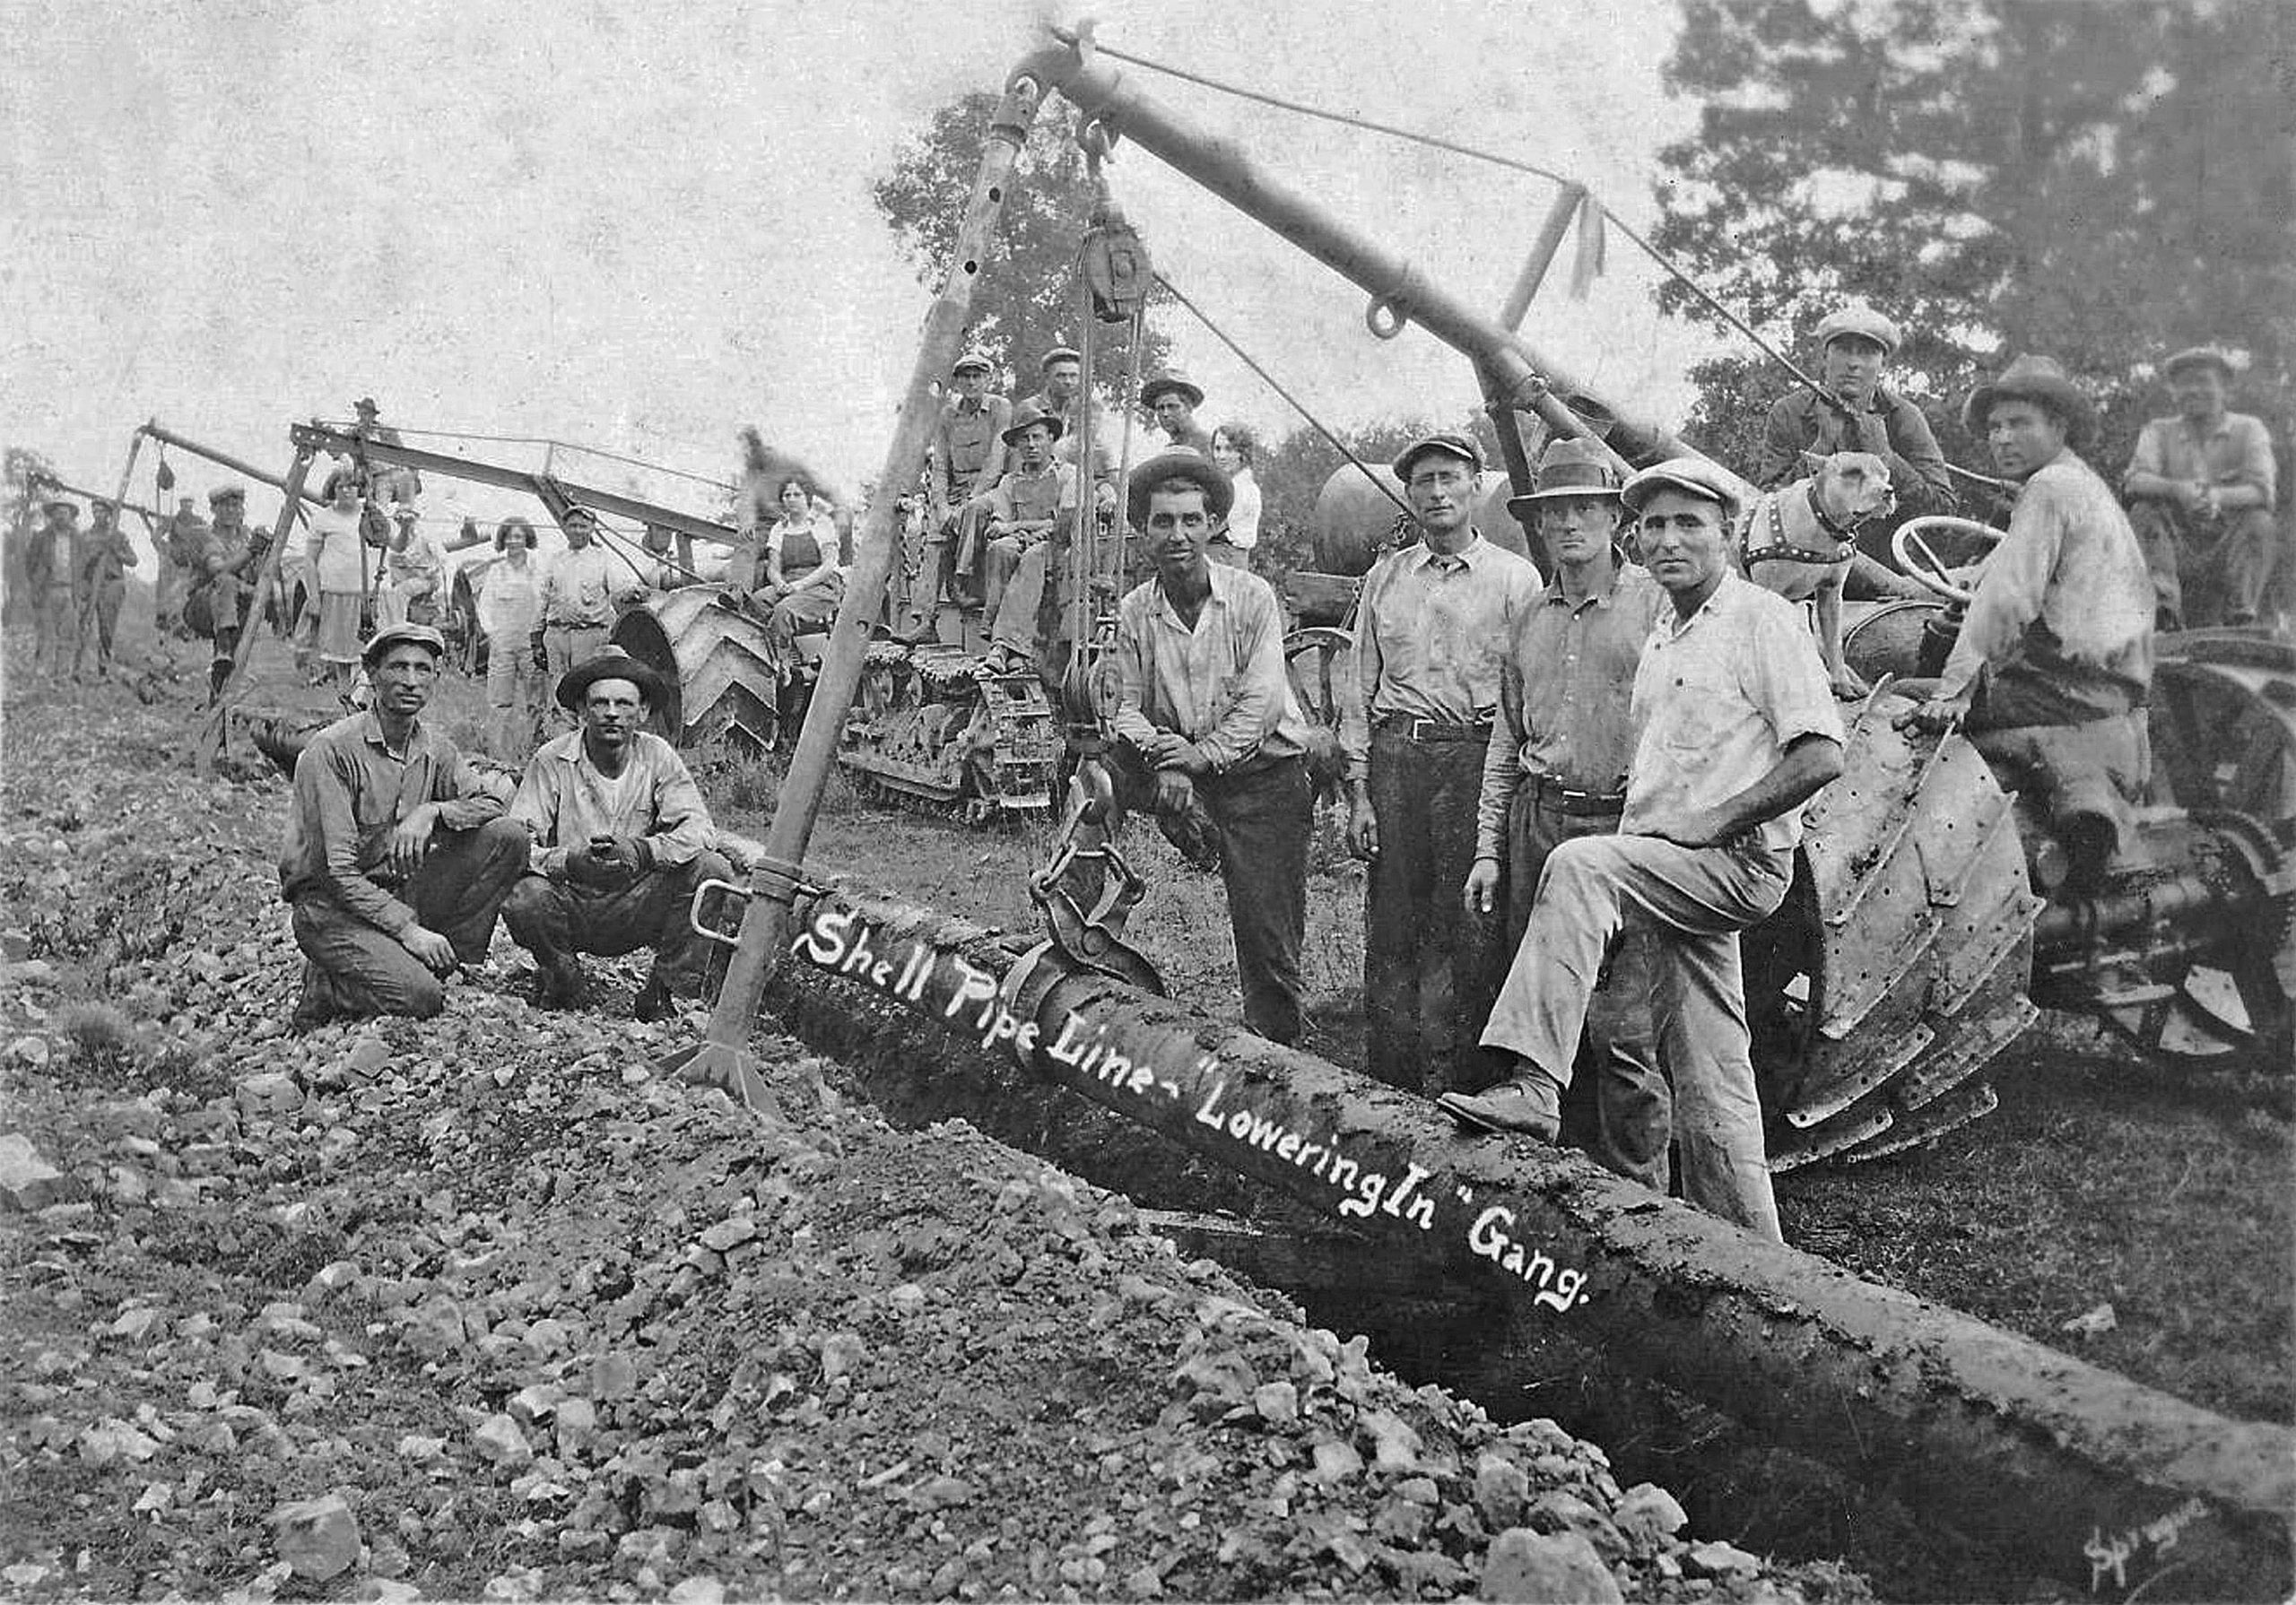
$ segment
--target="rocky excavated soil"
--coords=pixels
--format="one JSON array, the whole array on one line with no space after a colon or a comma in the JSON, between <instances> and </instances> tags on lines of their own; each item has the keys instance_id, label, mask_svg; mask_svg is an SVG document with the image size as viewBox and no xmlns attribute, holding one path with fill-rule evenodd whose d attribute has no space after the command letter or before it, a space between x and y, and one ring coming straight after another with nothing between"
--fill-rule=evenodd
<instances>
[{"instance_id":1,"label":"rocky excavated soil","mask_svg":"<svg viewBox=\"0 0 2296 1605\"><path fill-rule=\"evenodd\" d=\"M840 1069L765 1032L755 1045L790 1121L776 1126L650 1068L697 1025L627 1020L630 969L604 972L597 1013L540 1013L506 937L489 975L453 990L445 1017L283 1034L296 967L271 866L285 791L263 775L196 782L174 746L190 708L103 690L10 703L1 802L1 1213L12 1362L0 1383L0 1577L14 1598L1131 1598L1864 1599L1863 1583L1831 1566L1780 1566L1683 1531L1681 1507L1656 1486L1619 1487L1601 1452L1542 1420L1500 1429L1472 1404L1388 1377L1348 1342L1144 1229L1133 1207L956 1124L898 1132L857 1098Z\"/></svg>"}]
</instances>

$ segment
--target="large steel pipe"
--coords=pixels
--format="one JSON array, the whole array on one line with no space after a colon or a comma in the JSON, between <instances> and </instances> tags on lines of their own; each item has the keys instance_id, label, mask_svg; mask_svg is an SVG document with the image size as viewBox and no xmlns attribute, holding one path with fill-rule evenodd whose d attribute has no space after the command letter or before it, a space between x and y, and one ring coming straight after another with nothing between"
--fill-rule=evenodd
<instances>
[{"instance_id":1,"label":"large steel pipe","mask_svg":"<svg viewBox=\"0 0 2296 1605\"><path fill-rule=\"evenodd\" d=\"M995 932L910 905L839 893L804 893L772 1002L794 1028L857 1064L961 1061L1017 1083L1029 1074L1065 1086L1380 1241L1382 1247L1501 1289L1519 1323L1559 1322L1612 1357L1866 1483L1885 1483L1906 1505L2084 1589L2118 1575L2127 1589L2159 1573L2152 1597L2279 1597L2291 1583L2289 1513L2296 1505L2296 1435L2279 1426L2228 1419L1783 1245L1772 1245L1613 1176L1579 1158L1533 1141L1464 1138L1424 1100L1105 979L1038 967L1015 998L1003 995L1016 957Z\"/></svg>"}]
</instances>

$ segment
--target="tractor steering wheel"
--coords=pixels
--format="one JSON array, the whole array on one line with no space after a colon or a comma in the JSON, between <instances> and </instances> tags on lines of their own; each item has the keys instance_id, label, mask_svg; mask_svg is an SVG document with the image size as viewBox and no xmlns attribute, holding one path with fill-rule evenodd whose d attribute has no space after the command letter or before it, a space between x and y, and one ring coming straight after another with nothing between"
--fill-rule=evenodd
<instances>
[{"instance_id":1,"label":"tractor steering wheel","mask_svg":"<svg viewBox=\"0 0 2296 1605\"><path fill-rule=\"evenodd\" d=\"M1892 552L1906 577L1948 603L1965 606L1971 601L1983 559L1956 566L1948 564L1930 545L1926 537L1932 532L1980 539L1987 554L2005 532L1971 519L1948 515L1932 515L1909 519L1897 528L1892 539Z\"/></svg>"}]
</instances>

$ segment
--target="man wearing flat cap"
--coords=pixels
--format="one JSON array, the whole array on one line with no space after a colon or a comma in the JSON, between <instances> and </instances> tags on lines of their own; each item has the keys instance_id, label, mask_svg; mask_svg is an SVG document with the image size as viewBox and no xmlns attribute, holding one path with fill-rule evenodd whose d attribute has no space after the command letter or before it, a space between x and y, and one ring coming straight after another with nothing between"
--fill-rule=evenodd
<instances>
[{"instance_id":1,"label":"man wearing flat cap","mask_svg":"<svg viewBox=\"0 0 2296 1605\"><path fill-rule=\"evenodd\" d=\"M616 564L596 541L598 521L587 507L571 506L559 519L566 548L552 557L544 569L541 596L546 672L552 684L604 650L613 619L612 599L619 579Z\"/></svg>"},{"instance_id":2,"label":"man wearing flat cap","mask_svg":"<svg viewBox=\"0 0 2296 1605\"><path fill-rule=\"evenodd\" d=\"M292 803L280 870L283 898L291 906L293 935L306 959L291 1028L300 1032L338 1018L385 1014L429 1018L443 1009L441 979L457 967L484 963L503 897L526 867L529 843L525 830L503 817L503 802L446 737L420 717L433 691L445 641L430 627L405 625L377 632L361 656L373 688L373 705L334 723L309 740L295 766Z\"/></svg>"},{"instance_id":3,"label":"man wearing flat cap","mask_svg":"<svg viewBox=\"0 0 2296 1605\"><path fill-rule=\"evenodd\" d=\"M75 565L79 538L77 504L58 497L42 503L43 521L26 544L24 561L25 582L34 614L35 646L32 673L62 677L72 671L78 617Z\"/></svg>"},{"instance_id":4,"label":"man wearing flat cap","mask_svg":"<svg viewBox=\"0 0 2296 1605\"><path fill-rule=\"evenodd\" d=\"M1490 1080L1478 1071L1478 1040L1501 973L1498 924L1462 907L1458 894L1474 858L1474 803L1497 705L1506 617L1526 607L1540 586L1534 565L1483 539L1473 519L1482 455L1471 437L1443 431L1411 442L1393 463L1422 531L1422 540L1382 558L1362 579L1353 636L1361 696L1344 699L1340 737L1350 791L1350 850L1368 863L1363 984L1369 1071L1384 1082L1431 1095Z\"/></svg>"},{"instance_id":5,"label":"man wearing flat cap","mask_svg":"<svg viewBox=\"0 0 2296 1605\"><path fill-rule=\"evenodd\" d=\"M1148 411L1166 438L1165 450L1195 452L1209 459L1212 455L1212 434L1195 420L1195 412L1205 398L1201 388L1181 375L1167 374L1150 378L1141 386L1140 404Z\"/></svg>"},{"instance_id":6,"label":"man wearing flat cap","mask_svg":"<svg viewBox=\"0 0 2296 1605\"><path fill-rule=\"evenodd\" d=\"M1061 421L1063 431L1055 441L1052 454L1056 461L1074 465L1079 462L1077 441L1068 431L1075 427L1074 407L1083 387L1082 352L1063 344L1048 351L1039 360L1040 384L1037 393L1013 403L1015 419L1026 405ZM1096 414L1091 472L1101 477L1113 473L1118 457L1108 437L1106 418Z\"/></svg>"},{"instance_id":7,"label":"man wearing flat cap","mask_svg":"<svg viewBox=\"0 0 2296 1605\"><path fill-rule=\"evenodd\" d=\"M1635 740L1618 832L1561 841L1547 857L1530 917L1483 1042L1512 1056L1514 1075L1489 1094L1440 1100L1465 1124L1552 1139L1605 958L1631 920L1641 920L1654 944L1657 1028L1673 1091L1674 1139L1688 1200L1773 1241L1781 1236L1769 1172L1744 1007L1737 933L1775 912L1790 887L1804 803L1840 773L1844 729L1813 636L1796 608L1734 572L1730 534L1742 511L1740 482L1704 458L1678 457L1639 471L1621 488L1648 568L1670 601L1642 650L1630 706Z\"/></svg>"},{"instance_id":8,"label":"man wearing flat cap","mask_svg":"<svg viewBox=\"0 0 2296 1605\"><path fill-rule=\"evenodd\" d=\"M974 523L980 510L972 505L1002 478L1009 453L1003 436L1012 422L1012 404L1004 397L987 393L994 365L986 351L976 348L963 351L952 369L950 391L943 403L930 446L927 472L929 527L941 533L944 590L957 578L959 550L973 534Z\"/></svg>"},{"instance_id":9,"label":"man wearing flat cap","mask_svg":"<svg viewBox=\"0 0 2296 1605\"><path fill-rule=\"evenodd\" d=\"M1562 842L1618 831L1634 740L1630 699L1644 644L1670 605L1666 592L1619 549L1623 509L1614 458L1594 441L1562 437L1542 455L1531 502L1542 546L1554 567L1552 581L1504 619L1497 720L1483 756L1473 851L1463 898L1471 911L1489 916L1503 897L1506 925L1501 963L1521 945L1545 862ZM1655 960L1649 932L1631 919L1607 956L1590 1001L1572 1078L1561 1101L1561 1136L1615 1172L1664 1193L1668 1188L1672 1100L1658 1065L1650 1010Z\"/></svg>"},{"instance_id":10,"label":"man wearing flat cap","mask_svg":"<svg viewBox=\"0 0 2296 1605\"><path fill-rule=\"evenodd\" d=\"M1298 1041L1302 1027L1299 964L1304 924L1307 854L1312 822L1312 791L1305 763L1309 731L1292 697L1283 655L1283 618L1272 587L1249 571L1211 562L1206 552L1213 529L1232 505L1230 483L1207 456L1176 451L1155 456L1134 470L1127 485L1127 513L1153 567L1153 577L1125 594L1118 606L1117 660L1120 683L1112 758L1119 800L1151 802L1161 818L1207 815L1218 849L1247 1023L1261 1036L1285 1045Z\"/></svg>"},{"instance_id":11,"label":"man wearing flat cap","mask_svg":"<svg viewBox=\"0 0 2296 1605\"><path fill-rule=\"evenodd\" d=\"M1804 453L1822 456L1848 450L1872 453L1888 464L1900 513L1906 516L1952 512L1957 505L1949 472L1926 419L1918 407L1881 383L1883 365L1902 342L1895 322L1868 306L1852 303L1827 315L1815 332L1821 352L1820 380L1825 397L1799 388L1782 397L1770 408L1753 480L1759 489L1774 489L1807 476Z\"/></svg>"},{"instance_id":12,"label":"man wearing flat cap","mask_svg":"<svg viewBox=\"0 0 2296 1605\"><path fill-rule=\"evenodd\" d=\"M98 675L108 675L111 668L117 622L126 594L126 569L136 566L139 560L131 541L118 522L117 508L107 499L91 499L91 525L75 550L74 561L79 582L81 616L74 667L76 674L92 646Z\"/></svg>"},{"instance_id":13,"label":"man wearing flat cap","mask_svg":"<svg viewBox=\"0 0 2296 1605\"><path fill-rule=\"evenodd\" d=\"M2121 487L2155 586L2157 625L2164 630L2255 624L2275 565L2291 562L2289 553L2275 553L2276 466L2267 430L2260 418L2227 410L2227 395L2234 376L2230 357L2213 347L2196 347L2174 353L2161 366L2177 413L2148 421L2140 433Z\"/></svg>"},{"instance_id":14,"label":"man wearing flat cap","mask_svg":"<svg viewBox=\"0 0 2296 1605\"><path fill-rule=\"evenodd\" d=\"M687 915L694 889L703 879L730 879L727 861L709 846L713 826L706 803L682 759L669 742L642 728L666 688L653 669L615 649L578 665L557 681L555 699L579 718L579 728L544 744L533 757L510 806L509 817L527 829L535 845L531 870L511 890L503 913L512 937L537 960L537 1001L547 1007L578 1007L586 984L577 954L619 955L652 948L655 961L634 1002L637 1018L651 1020L668 1011L672 997L695 997L702 991L709 943L692 931Z\"/></svg>"},{"instance_id":15,"label":"man wearing flat cap","mask_svg":"<svg viewBox=\"0 0 2296 1605\"><path fill-rule=\"evenodd\" d=\"M2000 473L2019 484L2007 532L1987 559L1944 670L1927 699L1899 720L1935 731L1961 725L2005 780L2051 819L2075 885L2093 885L2131 829L2150 767L2144 707L2153 665L2154 590L2135 531L2107 483L2075 453L2094 430L2094 409L2061 365L2046 357L2021 356L1968 398L1964 426L1987 439Z\"/></svg>"}]
</instances>

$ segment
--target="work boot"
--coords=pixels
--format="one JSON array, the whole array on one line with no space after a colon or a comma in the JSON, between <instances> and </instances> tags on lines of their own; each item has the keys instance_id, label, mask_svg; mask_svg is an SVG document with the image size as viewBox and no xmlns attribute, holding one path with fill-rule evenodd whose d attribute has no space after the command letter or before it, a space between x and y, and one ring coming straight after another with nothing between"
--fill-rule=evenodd
<instances>
[{"instance_id":1,"label":"work boot","mask_svg":"<svg viewBox=\"0 0 2296 1605\"><path fill-rule=\"evenodd\" d=\"M653 1022L662 1019L671 1011L674 1006L673 995L657 971L650 972L646 981L635 996L633 1006L633 1016L641 1022Z\"/></svg>"},{"instance_id":2,"label":"work boot","mask_svg":"<svg viewBox=\"0 0 2296 1605\"><path fill-rule=\"evenodd\" d=\"M1532 1069L1481 1094L1445 1093L1435 1101L1464 1125L1487 1132L1527 1134L1552 1143L1560 1130L1561 1088L1543 1071Z\"/></svg>"},{"instance_id":3,"label":"work boot","mask_svg":"<svg viewBox=\"0 0 2296 1605\"><path fill-rule=\"evenodd\" d=\"M306 959L302 967L300 991L289 1024L291 1034L305 1034L336 1019L339 1011L335 1004L333 989L326 975L311 960Z\"/></svg>"},{"instance_id":4,"label":"work boot","mask_svg":"<svg viewBox=\"0 0 2296 1605\"><path fill-rule=\"evenodd\" d=\"M569 954L538 955L535 1001L537 1006L546 1009L571 1009L579 1007L585 988L585 977L578 961Z\"/></svg>"}]
</instances>

